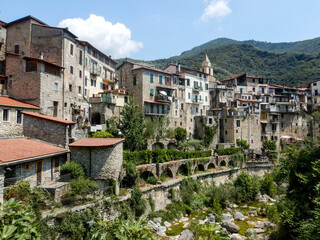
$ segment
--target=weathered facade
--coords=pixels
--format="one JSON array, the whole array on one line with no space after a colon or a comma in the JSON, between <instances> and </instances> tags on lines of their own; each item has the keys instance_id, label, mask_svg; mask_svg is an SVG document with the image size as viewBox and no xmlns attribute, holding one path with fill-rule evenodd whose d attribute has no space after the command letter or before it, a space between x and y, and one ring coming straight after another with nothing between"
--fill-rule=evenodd
<instances>
[{"instance_id":1,"label":"weathered facade","mask_svg":"<svg viewBox=\"0 0 320 240\"><path fill-rule=\"evenodd\" d=\"M39 108L33 105L29 104L10 98L6 96L0 96L0 138L6 137L12 137L23 136L23 121L24 117L23 115L23 111L38 112Z\"/></svg>"},{"instance_id":2,"label":"weathered facade","mask_svg":"<svg viewBox=\"0 0 320 240\"><path fill-rule=\"evenodd\" d=\"M119 179L120 173L122 169L123 153L123 143L124 139L120 138L89 138L80 140L69 145L71 150L71 160L77 162L82 163L85 167L87 175L100 183L100 187L103 188L108 186L108 180L113 179L116 184L116 193L120 192L119 191Z\"/></svg>"}]
</instances>

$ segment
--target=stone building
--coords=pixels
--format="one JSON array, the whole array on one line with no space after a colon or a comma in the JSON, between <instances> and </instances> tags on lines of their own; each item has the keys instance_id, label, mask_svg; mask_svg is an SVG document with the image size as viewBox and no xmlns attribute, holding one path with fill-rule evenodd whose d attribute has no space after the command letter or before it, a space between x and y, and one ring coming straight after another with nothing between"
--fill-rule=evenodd
<instances>
[{"instance_id":1,"label":"stone building","mask_svg":"<svg viewBox=\"0 0 320 240\"><path fill-rule=\"evenodd\" d=\"M39 108L33 105L29 104L19 101L16 100L7 96L0 96L0 138L7 137L5 138L10 137L23 136L23 124L24 116L23 111L28 112L38 112Z\"/></svg>"},{"instance_id":2,"label":"stone building","mask_svg":"<svg viewBox=\"0 0 320 240\"><path fill-rule=\"evenodd\" d=\"M105 89L105 85L104 81L114 81L115 61L95 48L88 42L78 40L77 37L66 28L51 27L40 20L31 16L27 16L4 25L7 31L7 56L6 73L9 77L8 82L8 92L12 96L39 106L42 113L67 120L72 120L77 122L79 126L77 129L81 132L82 126L90 124L89 106L88 98Z\"/></svg>"},{"instance_id":3,"label":"stone building","mask_svg":"<svg viewBox=\"0 0 320 240\"><path fill-rule=\"evenodd\" d=\"M170 127L174 128L179 127L186 128L188 135L190 136L194 135L195 129L195 117L200 116L205 116L210 105L209 90L209 81L214 81L213 72L210 61L206 56L200 70L195 70L184 67L179 64L170 64L163 70L155 68L151 66L126 60L118 67L119 75L119 81L120 87L129 90L134 99L134 103L143 109L145 117L164 116L169 118L170 122Z\"/></svg>"},{"instance_id":4,"label":"stone building","mask_svg":"<svg viewBox=\"0 0 320 240\"><path fill-rule=\"evenodd\" d=\"M72 142L76 139L74 139L75 122L70 121L57 118L37 113L29 112L22 112L24 116L23 123L23 133L25 137L37 139L65 148L68 148L70 142Z\"/></svg>"},{"instance_id":5,"label":"stone building","mask_svg":"<svg viewBox=\"0 0 320 240\"><path fill-rule=\"evenodd\" d=\"M123 141L126 139L120 138L87 138L75 142L69 145L71 150L71 160L77 162L82 163L85 167L87 175L100 183L100 188L108 187L108 180L113 179L116 184L116 195L119 191L119 179L122 168L123 154Z\"/></svg>"},{"instance_id":6,"label":"stone building","mask_svg":"<svg viewBox=\"0 0 320 240\"><path fill-rule=\"evenodd\" d=\"M59 178L60 166L67 161L69 152L69 150L57 147L40 142L26 139L6 139L0 141L0 202L3 202L3 188L14 184L18 181L23 180L29 181L31 187L47 184Z\"/></svg>"},{"instance_id":7,"label":"stone building","mask_svg":"<svg viewBox=\"0 0 320 240\"><path fill-rule=\"evenodd\" d=\"M0 20L0 75L5 75L5 58L6 58L5 54L6 36L6 29L3 27L6 23ZM1 79L0 82L0 91L2 90L1 87ZM0 94L1 96L1 92Z\"/></svg>"}]
</instances>

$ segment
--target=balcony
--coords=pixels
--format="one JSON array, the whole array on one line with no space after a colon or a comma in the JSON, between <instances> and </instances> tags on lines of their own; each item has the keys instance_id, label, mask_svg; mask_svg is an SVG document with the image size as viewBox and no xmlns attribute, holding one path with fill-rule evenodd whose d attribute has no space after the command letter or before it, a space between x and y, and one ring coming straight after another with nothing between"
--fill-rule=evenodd
<instances>
[{"instance_id":1,"label":"balcony","mask_svg":"<svg viewBox=\"0 0 320 240\"><path fill-rule=\"evenodd\" d=\"M245 111L228 111L227 114L228 117L245 117L247 116L247 112Z\"/></svg>"},{"instance_id":2,"label":"balcony","mask_svg":"<svg viewBox=\"0 0 320 240\"><path fill-rule=\"evenodd\" d=\"M166 102L170 103L172 101L172 97L160 94L156 94L155 97L155 101L162 102Z\"/></svg>"},{"instance_id":3,"label":"balcony","mask_svg":"<svg viewBox=\"0 0 320 240\"><path fill-rule=\"evenodd\" d=\"M167 110L159 109L159 111L156 109L152 109L148 107L145 107L144 110L144 114L147 115L162 116L169 114L169 110Z\"/></svg>"},{"instance_id":4,"label":"balcony","mask_svg":"<svg viewBox=\"0 0 320 240\"><path fill-rule=\"evenodd\" d=\"M91 66L90 70L90 74L94 76L96 76L101 73L99 72L97 66Z\"/></svg>"},{"instance_id":5,"label":"balcony","mask_svg":"<svg viewBox=\"0 0 320 240\"><path fill-rule=\"evenodd\" d=\"M277 118L271 118L269 119L271 123L279 123L279 119Z\"/></svg>"},{"instance_id":6,"label":"balcony","mask_svg":"<svg viewBox=\"0 0 320 240\"><path fill-rule=\"evenodd\" d=\"M203 88L200 86L194 86L193 89L193 91L197 92L202 91L203 91Z\"/></svg>"}]
</instances>

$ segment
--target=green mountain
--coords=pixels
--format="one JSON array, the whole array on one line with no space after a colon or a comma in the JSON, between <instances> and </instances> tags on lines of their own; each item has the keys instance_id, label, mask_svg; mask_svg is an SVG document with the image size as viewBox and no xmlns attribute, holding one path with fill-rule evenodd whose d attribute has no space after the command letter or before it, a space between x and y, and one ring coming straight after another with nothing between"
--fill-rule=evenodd
<instances>
[{"instance_id":1,"label":"green mountain","mask_svg":"<svg viewBox=\"0 0 320 240\"><path fill-rule=\"evenodd\" d=\"M165 59L161 59L149 62L159 68L163 68L171 61L179 62L183 65L191 68L198 69L202 62L204 54L206 53L211 61L214 68L214 74L218 80L222 80L235 74L246 72L251 75L255 76L268 77L271 83L292 86L298 86L305 82L311 82L320 77L320 53L315 54L277 53L258 49L250 45L242 44L224 45L214 48L206 49L199 53L191 56Z\"/></svg>"},{"instance_id":2,"label":"green mountain","mask_svg":"<svg viewBox=\"0 0 320 240\"><path fill-rule=\"evenodd\" d=\"M190 50L183 52L179 57L186 57L197 54L206 49L218 47L223 45L240 44L247 44L258 48L264 50L273 51L279 53L289 52L292 53L303 53L312 54L320 52L320 38L316 38L309 40L299 41L295 42L291 42L273 43L253 40L239 41L226 38L219 38L214 40L213 40L206 43L193 48Z\"/></svg>"},{"instance_id":3,"label":"green mountain","mask_svg":"<svg viewBox=\"0 0 320 240\"><path fill-rule=\"evenodd\" d=\"M226 38L219 38L184 52L180 55L165 59L160 59L146 62L153 65L158 68L163 68L171 62L180 63L184 66L191 68L198 69L202 62L205 52L211 61L214 68L214 75L218 80L222 80L233 75L243 72L247 72L250 75L270 78L270 83L292 86L298 86L306 82L311 82L320 78L320 38L298 42L286 43L270 43L251 40L242 42ZM121 63L123 59L117 60ZM142 62L144 61L134 60L133 61Z\"/></svg>"}]
</instances>

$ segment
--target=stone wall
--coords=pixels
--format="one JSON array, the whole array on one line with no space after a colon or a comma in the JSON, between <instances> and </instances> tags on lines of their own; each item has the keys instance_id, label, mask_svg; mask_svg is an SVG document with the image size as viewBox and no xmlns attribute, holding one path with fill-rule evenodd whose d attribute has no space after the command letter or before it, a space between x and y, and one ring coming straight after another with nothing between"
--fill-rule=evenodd
<instances>
[{"instance_id":1,"label":"stone wall","mask_svg":"<svg viewBox=\"0 0 320 240\"><path fill-rule=\"evenodd\" d=\"M4 185L4 167L2 166L0 166L0 203L4 202L3 201Z\"/></svg>"},{"instance_id":2,"label":"stone wall","mask_svg":"<svg viewBox=\"0 0 320 240\"><path fill-rule=\"evenodd\" d=\"M100 183L101 187L104 187L106 183L106 180L110 179L114 179L116 183L116 192L118 192L119 181L118 181L120 173L122 169L123 155L122 150L123 152L123 144L122 142L113 146L105 147L91 147L93 148L85 147L71 147L72 151L71 152L71 160L81 163L84 165L88 176L96 180L101 180Z\"/></svg>"},{"instance_id":3,"label":"stone wall","mask_svg":"<svg viewBox=\"0 0 320 240\"><path fill-rule=\"evenodd\" d=\"M0 121L1 125L0 130L0 138L3 137L10 137L23 136L23 117L22 115L21 123L17 123L17 111L25 111L26 109L19 108L5 107L0 107ZM3 109L8 109L9 111L9 121L6 122L2 121L3 117ZM32 111L35 112L35 110Z\"/></svg>"},{"instance_id":4,"label":"stone wall","mask_svg":"<svg viewBox=\"0 0 320 240\"><path fill-rule=\"evenodd\" d=\"M61 123L31 116L26 114L25 116L24 114L23 125L23 133L25 137L38 139L41 140L66 148L68 147L69 139L68 128L71 126Z\"/></svg>"}]
</instances>

